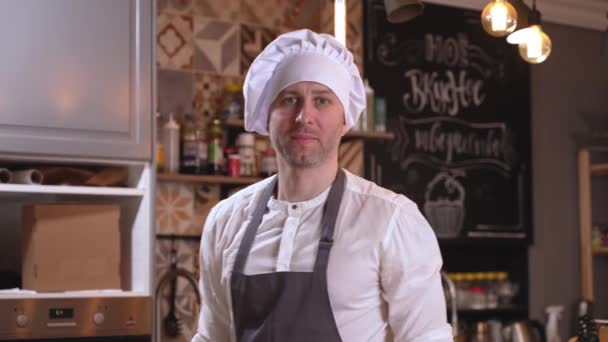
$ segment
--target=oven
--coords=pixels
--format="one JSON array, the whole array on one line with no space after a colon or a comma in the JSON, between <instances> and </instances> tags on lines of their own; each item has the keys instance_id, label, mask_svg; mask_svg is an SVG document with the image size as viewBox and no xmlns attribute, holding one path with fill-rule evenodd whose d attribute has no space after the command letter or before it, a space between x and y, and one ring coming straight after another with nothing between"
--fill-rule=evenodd
<instances>
[{"instance_id":1,"label":"oven","mask_svg":"<svg viewBox=\"0 0 608 342\"><path fill-rule=\"evenodd\" d=\"M136 342L151 341L152 329L152 297L141 296L141 297L59 298L32 298L4 299L0 300L0 340L5 341L19 340L52 341L123 341Z\"/></svg>"}]
</instances>

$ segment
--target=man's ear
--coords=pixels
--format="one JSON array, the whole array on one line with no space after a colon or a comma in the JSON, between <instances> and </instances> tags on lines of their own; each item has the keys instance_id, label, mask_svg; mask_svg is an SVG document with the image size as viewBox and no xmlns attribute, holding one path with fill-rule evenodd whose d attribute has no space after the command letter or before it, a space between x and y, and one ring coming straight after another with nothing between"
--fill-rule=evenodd
<instances>
[{"instance_id":1,"label":"man's ear","mask_svg":"<svg viewBox=\"0 0 608 342\"><path fill-rule=\"evenodd\" d=\"M342 129L341 137L342 135L342 137L347 133L349 129L347 127L346 123L344 123Z\"/></svg>"},{"instance_id":2,"label":"man's ear","mask_svg":"<svg viewBox=\"0 0 608 342\"><path fill-rule=\"evenodd\" d=\"M270 121L272 110L272 104L268 111L266 122L266 131L269 132Z\"/></svg>"},{"instance_id":3,"label":"man's ear","mask_svg":"<svg viewBox=\"0 0 608 342\"><path fill-rule=\"evenodd\" d=\"M342 137L347 133L349 129L347 128L346 119L346 113L344 113L343 118L343 122L342 133L341 135Z\"/></svg>"}]
</instances>

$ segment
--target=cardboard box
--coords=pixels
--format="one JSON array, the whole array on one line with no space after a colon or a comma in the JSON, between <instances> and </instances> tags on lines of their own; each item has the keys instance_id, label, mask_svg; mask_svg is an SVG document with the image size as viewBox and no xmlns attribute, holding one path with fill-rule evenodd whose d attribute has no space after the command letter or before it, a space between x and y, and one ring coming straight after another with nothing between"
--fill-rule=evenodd
<instances>
[{"instance_id":1,"label":"cardboard box","mask_svg":"<svg viewBox=\"0 0 608 342\"><path fill-rule=\"evenodd\" d=\"M22 288L39 291L57 291L99 289L121 289L120 268L120 206L114 205L45 204L23 206L22 235Z\"/></svg>"}]
</instances>

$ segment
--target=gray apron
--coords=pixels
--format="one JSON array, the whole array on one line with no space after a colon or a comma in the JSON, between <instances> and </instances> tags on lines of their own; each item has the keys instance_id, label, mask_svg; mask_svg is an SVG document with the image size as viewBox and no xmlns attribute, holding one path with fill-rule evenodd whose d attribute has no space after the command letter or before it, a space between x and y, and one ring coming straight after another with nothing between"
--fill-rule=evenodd
<instances>
[{"instance_id":1,"label":"gray apron","mask_svg":"<svg viewBox=\"0 0 608 342\"><path fill-rule=\"evenodd\" d=\"M341 341L331 308L327 286L327 269L330 252L333 242L334 227L345 186L345 171L339 170L329 192L323 211L321 226L321 234L313 272L277 272L253 275L244 275L244 268L255 237L270 198L276 186L276 177L263 192L239 247L231 277L231 286L232 304L237 342L310 342L337 342Z\"/></svg>"}]
</instances>

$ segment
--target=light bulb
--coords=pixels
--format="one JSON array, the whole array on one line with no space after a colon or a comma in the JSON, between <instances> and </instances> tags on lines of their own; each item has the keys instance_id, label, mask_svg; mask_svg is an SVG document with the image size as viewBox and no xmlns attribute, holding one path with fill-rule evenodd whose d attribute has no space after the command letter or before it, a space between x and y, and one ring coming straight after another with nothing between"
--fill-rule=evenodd
<instances>
[{"instance_id":1,"label":"light bulb","mask_svg":"<svg viewBox=\"0 0 608 342\"><path fill-rule=\"evenodd\" d=\"M525 41L518 44L520 56L529 63L536 64L545 61L550 54L552 45L551 41L547 34L543 32L539 25L534 25L527 28L530 29L526 32Z\"/></svg>"},{"instance_id":2,"label":"light bulb","mask_svg":"<svg viewBox=\"0 0 608 342\"><path fill-rule=\"evenodd\" d=\"M532 27L527 27L522 29L521 29L514 32L509 35L508 36L506 40L510 44L518 45L519 44L524 43L528 40L528 36L531 35L533 30Z\"/></svg>"},{"instance_id":3,"label":"light bulb","mask_svg":"<svg viewBox=\"0 0 608 342\"><path fill-rule=\"evenodd\" d=\"M502 37L512 32L517 27L517 13L514 7L506 0L495 0L486 5L482 12L481 17L482 26L486 32L495 37Z\"/></svg>"}]
</instances>

